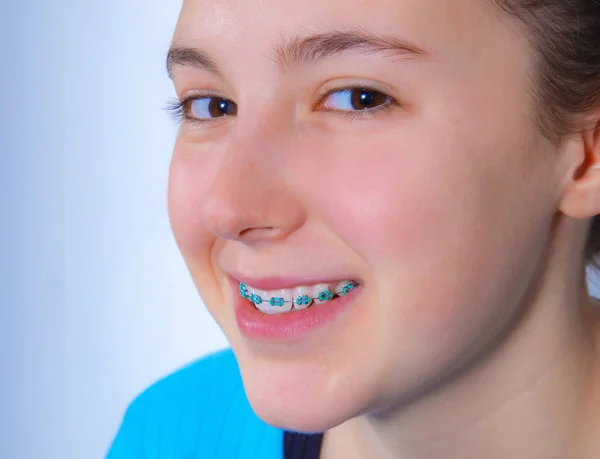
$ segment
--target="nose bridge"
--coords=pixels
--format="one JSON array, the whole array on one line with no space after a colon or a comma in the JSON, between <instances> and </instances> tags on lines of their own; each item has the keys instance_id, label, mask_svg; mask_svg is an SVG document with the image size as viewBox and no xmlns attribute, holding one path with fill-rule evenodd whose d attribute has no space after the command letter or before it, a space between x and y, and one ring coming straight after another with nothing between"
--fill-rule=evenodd
<instances>
[{"instance_id":1,"label":"nose bridge","mask_svg":"<svg viewBox=\"0 0 600 459\"><path fill-rule=\"evenodd\" d=\"M234 127L234 131L224 148L220 164L206 195L203 200L202 211L204 221L207 228L220 238L248 242L260 239L284 237L298 227L303 220L301 205L284 181L284 170L289 142L282 132L264 123L255 123L244 126L239 123Z\"/></svg>"}]
</instances>

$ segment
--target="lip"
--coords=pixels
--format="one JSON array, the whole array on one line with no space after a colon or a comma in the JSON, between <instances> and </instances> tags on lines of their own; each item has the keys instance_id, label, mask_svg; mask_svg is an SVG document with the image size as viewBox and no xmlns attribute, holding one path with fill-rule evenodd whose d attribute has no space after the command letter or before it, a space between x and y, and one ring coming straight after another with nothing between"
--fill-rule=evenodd
<instances>
[{"instance_id":1,"label":"lip","mask_svg":"<svg viewBox=\"0 0 600 459\"><path fill-rule=\"evenodd\" d=\"M344 278L337 277L335 278L331 277L329 278L313 276L303 277L276 277L252 278L236 274L234 275L229 275L230 279L237 283L236 290L239 283L243 283L254 288L261 290L271 290L286 289L301 286L308 286L320 284L331 284L346 280L354 280L359 284L363 283L355 278L348 277Z\"/></svg>"},{"instance_id":2,"label":"lip","mask_svg":"<svg viewBox=\"0 0 600 459\"><path fill-rule=\"evenodd\" d=\"M266 314L260 311L249 301L241 297L239 293L239 280L230 277L230 281L234 294L234 301L235 315L238 328L243 336L253 341L266 342L286 342L302 340L309 338L311 334L333 322L350 311L363 290L361 284L346 295L339 297L320 305L314 305L302 310L278 314Z\"/></svg>"}]
</instances>

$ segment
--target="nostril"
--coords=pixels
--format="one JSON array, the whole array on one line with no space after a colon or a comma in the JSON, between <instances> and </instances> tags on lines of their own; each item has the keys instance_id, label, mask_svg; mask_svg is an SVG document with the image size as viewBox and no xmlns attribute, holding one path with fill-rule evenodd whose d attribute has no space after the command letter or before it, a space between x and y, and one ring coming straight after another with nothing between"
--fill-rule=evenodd
<instances>
[{"instance_id":1,"label":"nostril","mask_svg":"<svg viewBox=\"0 0 600 459\"><path fill-rule=\"evenodd\" d=\"M257 228L248 228L241 231L236 239L240 240L242 242L248 243L255 242L263 240L272 240L282 238L283 230L273 227L259 227Z\"/></svg>"}]
</instances>

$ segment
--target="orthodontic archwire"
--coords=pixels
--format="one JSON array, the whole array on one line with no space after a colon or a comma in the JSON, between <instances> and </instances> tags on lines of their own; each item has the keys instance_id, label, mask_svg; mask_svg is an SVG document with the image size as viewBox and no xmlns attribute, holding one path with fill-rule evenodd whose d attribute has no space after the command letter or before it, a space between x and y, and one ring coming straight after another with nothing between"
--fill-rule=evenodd
<instances>
[{"instance_id":1,"label":"orthodontic archwire","mask_svg":"<svg viewBox=\"0 0 600 459\"><path fill-rule=\"evenodd\" d=\"M356 281L351 281L345 285L340 292L333 291L329 288L319 293L318 297L311 297L307 295L303 295L294 298L290 301L280 297L272 297L267 301L258 295L254 294L249 294L247 286L243 283L240 283L239 292L244 299L247 299L255 305L260 304L264 301L269 303L272 306L282 306L286 303L290 303L300 305L309 305L313 300L326 301L332 300L334 295L343 296L347 294L359 285Z\"/></svg>"}]
</instances>

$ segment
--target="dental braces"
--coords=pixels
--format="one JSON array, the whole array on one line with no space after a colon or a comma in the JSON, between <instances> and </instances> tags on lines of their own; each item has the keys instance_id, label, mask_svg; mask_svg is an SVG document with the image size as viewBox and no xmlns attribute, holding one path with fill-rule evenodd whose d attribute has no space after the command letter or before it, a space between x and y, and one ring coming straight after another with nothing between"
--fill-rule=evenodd
<instances>
[{"instance_id":1,"label":"dental braces","mask_svg":"<svg viewBox=\"0 0 600 459\"><path fill-rule=\"evenodd\" d=\"M285 303L291 303L297 305L310 305L314 300L327 301L333 299L334 295L343 296L349 293L359 284L354 281L351 281L344 285L341 292L332 291L330 288L319 293L317 297L311 297L307 295L303 295L296 297L291 300L286 300L282 297L271 297L267 302L272 306L284 306ZM243 299L247 299L255 305L262 304L264 300L260 295L254 294L249 294L247 286L243 283L240 282L239 291Z\"/></svg>"}]
</instances>

